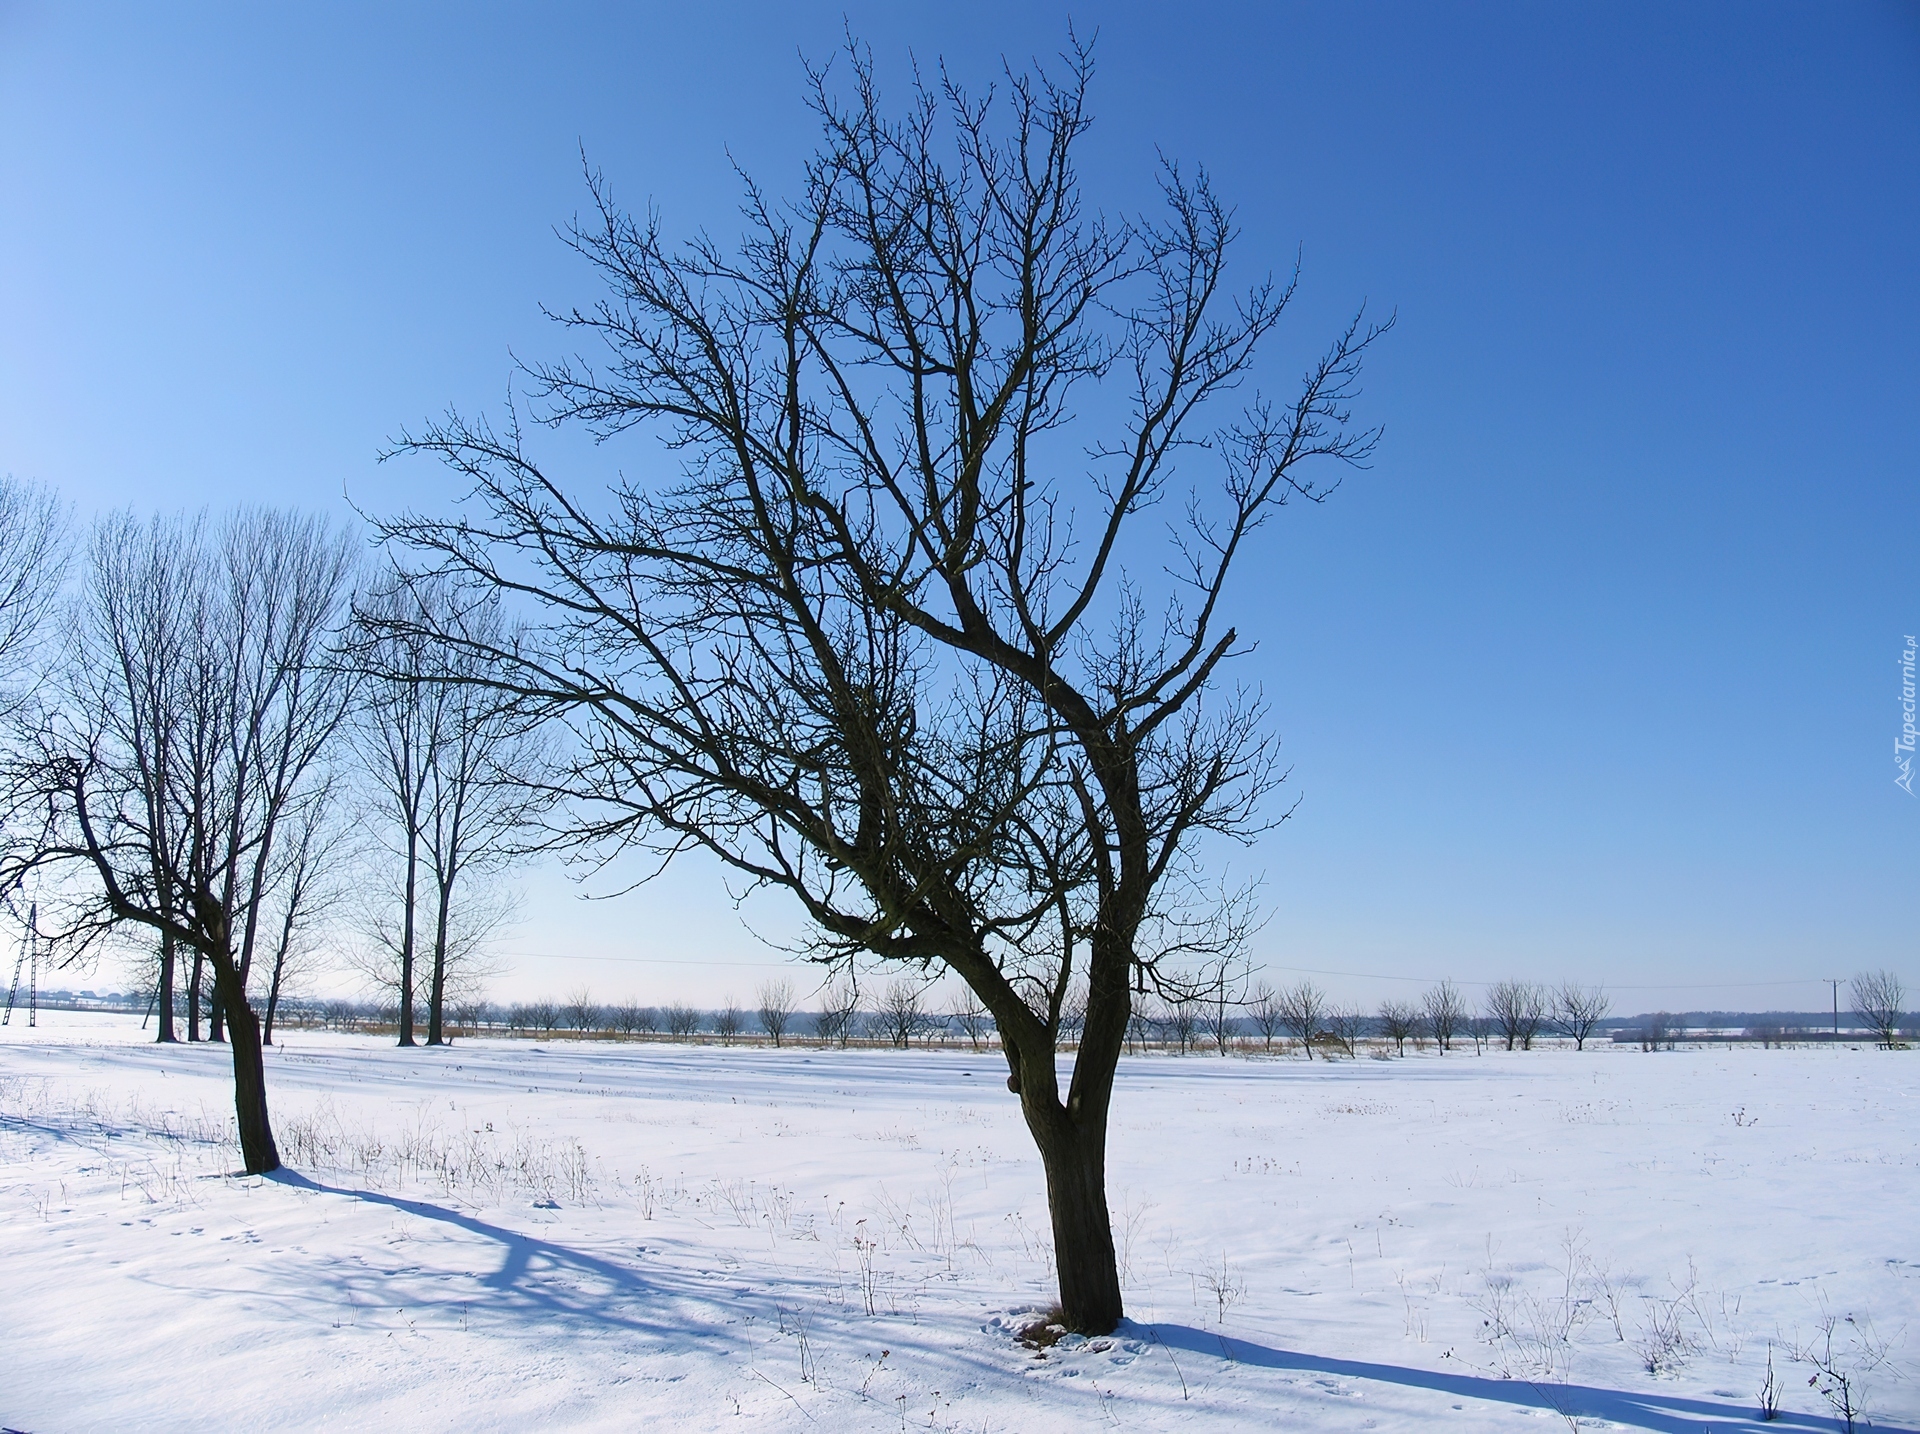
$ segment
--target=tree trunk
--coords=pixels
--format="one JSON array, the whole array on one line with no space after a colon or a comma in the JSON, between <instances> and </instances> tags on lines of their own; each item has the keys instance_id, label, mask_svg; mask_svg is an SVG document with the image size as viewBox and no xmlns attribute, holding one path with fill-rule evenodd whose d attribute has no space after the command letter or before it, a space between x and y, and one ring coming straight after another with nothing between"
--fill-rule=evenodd
<instances>
[{"instance_id":1,"label":"tree trunk","mask_svg":"<svg viewBox=\"0 0 1920 1434\"><path fill-rule=\"evenodd\" d=\"M414 1047L413 1016L415 934L415 905L418 861L416 833L410 831L408 835L407 867L405 881L398 1019L398 1046Z\"/></svg>"},{"instance_id":2,"label":"tree trunk","mask_svg":"<svg viewBox=\"0 0 1920 1434\"><path fill-rule=\"evenodd\" d=\"M266 1174L278 1169L281 1163L270 1127L264 1075L263 1051L259 1021L248 1004L236 969L228 962L215 961L215 1006L224 1010L233 1059L236 1117L245 1170L250 1174Z\"/></svg>"},{"instance_id":3,"label":"tree trunk","mask_svg":"<svg viewBox=\"0 0 1920 1434\"><path fill-rule=\"evenodd\" d=\"M273 1029L280 993L280 971L277 965L269 992L262 1033L263 1045L272 1045Z\"/></svg>"},{"instance_id":4,"label":"tree trunk","mask_svg":"<svg viewBox=\"0 0 1920 1434\"><path fill-rule=\"evenodd\" d=\"M1056 1061L1057 1035L1043 1029L1009 1041L1003 1027L1003 1043L1011 1070L1008 1086L1020 1095L1023 1114L1041 1156L1046 1176L1063 1323L1074 1332L1091 1335L1111 1333L1124 1316L1105 1182L1105 1136L1114 1075L1132 1008L1123 966L1095 960L1085 1020L1067 1102L1060 1102Z\"/></svg>"},{"instance_id":5,"label":"tree trunk","mask_svg":"<svg viewBox=\"0 0 1920 1434\"><path fill-rule=\"evenodd\" d=\"M1089 1123L1073 1122L1060 1111L1054 1120L1031 1121L1047 1179L1062 1321L1070 1331L1091 1335L1111 1333L1124 1316L1109 1209L1105 1192L1105 1118Z\"/></svg>"},{"instance_id":6,"label":"tree trunk","mask_svg":"<svg viewBox=\"0 0 1920 1434\"><path fill-rule=\"evenodd\" d=\"M196 948L191 964L188 998L188 1031L187 1038L190 1043L200 1041L200 1012L203 978L204 955Z\"/></svg>"},{"instance_id":7,"label":"tree trunk","mask_svg":"<svg viewBox=\"0 0 1920 1434\"><path fill-rule=\"evenodd\" d=\"M439 891L432 969L430 980L428 1046L443 1045L445 973L449 918L449 890L443 884Z\"/></svg>"},{"instance_id":8,"label":"tree trunk","mask_svg":"<svg viewBox=\"0 0 1920 1434\"><path fill-rule=\"evenodd\" d=\"M174 1028L174 990L175 945L172 935L164 935L162 939L156 998L158 1017L156 1041L160 1043L175 1043L177 1038Z\"/></svg>"}]
</instances>

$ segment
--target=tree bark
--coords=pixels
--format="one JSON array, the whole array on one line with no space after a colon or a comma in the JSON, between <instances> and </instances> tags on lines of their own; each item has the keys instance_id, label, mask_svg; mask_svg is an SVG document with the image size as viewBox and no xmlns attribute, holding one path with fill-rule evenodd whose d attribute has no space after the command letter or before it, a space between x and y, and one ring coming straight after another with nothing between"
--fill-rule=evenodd
<instances>
[{"instance_id":1,"label":"tree bark","mask_svg":"<svg viewBox=\"0 0 1920 1434\"><path fill-rule=\"evenodd\" d=\"M229 962L215 961L215 1005L224 1011L233 1060L236 1119L246 1173L263 1174L279 1169L281 1164L268 1116L260 1024L246 999L236 970Z\"/></svg>"}]
</instances>

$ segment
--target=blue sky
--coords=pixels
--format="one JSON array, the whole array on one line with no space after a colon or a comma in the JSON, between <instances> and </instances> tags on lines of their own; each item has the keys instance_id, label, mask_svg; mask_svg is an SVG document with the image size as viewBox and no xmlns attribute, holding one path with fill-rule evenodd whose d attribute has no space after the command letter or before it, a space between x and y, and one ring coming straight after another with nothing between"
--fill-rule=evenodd
<instances>
[{"instance_id":1,"label":"blue sky","mask_svg":"<svg viewBox=\"0 0 1920 1434\"><path fill-rule=\"evenodd\" d=\"M1368 1001L1435 976L1605 979L1626 1009L1824 1005L1822 976L1914 962L1916 802L1893 786L1900 646L1920 626L1914 504L1920 337L1920 13L1913 5L1421 5L470 7L61 7L0 2L0 469L57 484L83 514L118 504L173 507L262 499L330 510L446 502L448 483L427 466L374 465L383 438L449 405L485 409L505 394L512 359L562 351L538 309L592 296L590 280L552 232L582 205L581 147L631 204L657 203L670 231L735 228L734 162L786 190L809 143L798 55L827 55L847 21L896 81L910 53L976 78L1059 48L1068 19L1099 36L1089 191L1115 210L1146 201L1156 152L1208 164L1242 222L1242 277L1304 259L1300 312L1279 347L1283 371L1361 300L1400 317L1370 371L1362 412L1388 429L1375 468L1273 527L1240 600L1301 806L1254 854L1274 914L1258 949L1274 980L1306 968L1339 994ZM691 869L621 901L583 908L558 876L535 875L502 995L591 984L602 995L744 997L775 960L748 935L710 872ZM577 458L582 484L647 458L632 450Z\"/></svg>"}]
</instances>

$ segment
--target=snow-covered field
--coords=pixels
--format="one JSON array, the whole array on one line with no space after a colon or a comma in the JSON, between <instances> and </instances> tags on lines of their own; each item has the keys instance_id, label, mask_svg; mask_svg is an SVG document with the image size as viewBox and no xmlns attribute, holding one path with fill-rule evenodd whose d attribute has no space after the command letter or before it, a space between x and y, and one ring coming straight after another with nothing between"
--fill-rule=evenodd
<instances>
[{"instance_id":1,"label":"snow-covered field","mask_svg":"<svg viewBox=\"0 0 1920 1434\"><path fill-rule=\"evenodd\" d=\"M1920 1055L1858 1050L1427 1054L1389 1062L1143 1057L1125 1062L1116 1099L1110 1182L1131 1319L1114 1338L1066 1341L1039 1357L1011 1334L1052 1290L1040 1171L997 1055L485 1041L403 1054L373 1040L292 1033L268 1063L284 1176L234 1179L226 1050L145 1045L132 1019L54 1014L0 1031L0 1421L22 1430L307 1428L504 1429L1362 1430L1617 1428L1676 1431L1838 1428L1802 1354L1818 1343L1882 1430L1920 1427ZM1777 1423L1756 1418L1770 1351L1782 1401Z\"/></svg>"}]
</instances>

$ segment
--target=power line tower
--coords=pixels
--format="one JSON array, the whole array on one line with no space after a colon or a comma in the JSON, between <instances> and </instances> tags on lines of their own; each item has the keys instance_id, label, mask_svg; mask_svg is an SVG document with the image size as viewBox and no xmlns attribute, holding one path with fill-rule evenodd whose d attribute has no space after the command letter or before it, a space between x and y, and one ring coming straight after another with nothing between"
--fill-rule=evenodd
<instances>
[{"instance_id":1,"label":"power line tower","mask_svg":"<svg viewBox=\"0 0 1920 1434\"><path fill-rule=\"evenodd\" d=\"M1833 1008L1833 1038L1836 1044L1839 1038L1837 993L1839 986L1844 978L1821 978L1832 988Z\"/></svg>"},{"instance_id":2,"label":"power line tower","mask_svg":"<svg viewBox=\"0 0 1920 1434\"><path fill-rule=\"evenodd\" d=\"M37 902L30 907L28 919L14 969L5 1011L0 1017L0 1027L8 1024L15 1008L23 966L27 969L29 982L28 1028L37 1026L37 986L38 964L37 937Z\"/></svg>"}]
</instances>

